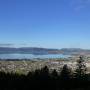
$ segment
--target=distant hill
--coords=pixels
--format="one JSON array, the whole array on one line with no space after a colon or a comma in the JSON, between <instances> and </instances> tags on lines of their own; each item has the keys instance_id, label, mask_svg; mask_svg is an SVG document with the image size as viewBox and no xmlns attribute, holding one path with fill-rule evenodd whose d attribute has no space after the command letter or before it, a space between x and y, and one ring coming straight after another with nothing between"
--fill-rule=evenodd
<instances>
[{"instance_id":1,"label":"distant hill","mask_svg":"<svg viewBox=\"0 0 90 90\"><path fill-rule=\"evenodd\" d=\"M77 48L69 48L55 49L42 48L34 47L23 47L19 48L9 47L0 47L0 54L12 54L16 53L25 54L34 54L39 55L52 54L70 54L75 55L82 54L86 55L84 54L90 54L90 50L83 49Z\"/></svg>"},{"instance_id":2,"label":"distant hill","mask_svg":"<svg viewBox=\"0 0 90 90\"><path fill-rule=\"evenodd\" d=\"M41 55L46 54L56 54L60 53L60 50L56 49L50 49L44 48L30 47L26 47L16 48L4 47L0 47L0 54L8 54L6 53L10 54L13 53L11 54L15 53L26 54L36 54L37 56L37 54Z\"/></svg>"},{"instance_id":3,"label":"distant hill","mask_svg":"<svg viewBox=\"0 0 90 90\"><path fill-rule=\"evenodd\" d=\"M90 56L90 50L78 48L62 48L61 50L63 53L64 54L77 55L85 55L89 54Z\"/></svg>"}]
</instances>

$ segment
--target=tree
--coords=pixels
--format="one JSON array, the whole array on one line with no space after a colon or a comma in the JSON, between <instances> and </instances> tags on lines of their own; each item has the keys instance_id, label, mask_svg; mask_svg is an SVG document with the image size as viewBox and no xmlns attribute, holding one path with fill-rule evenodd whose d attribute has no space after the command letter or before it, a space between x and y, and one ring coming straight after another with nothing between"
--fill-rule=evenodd
<instances>
[{"instance_id":1,"label":"tree","mask_svg":"<svg viewBox=\"0 0 90 90\"><path fill-rule=\"evenodd\" d=\"M60 74L60 78L63 80L66 80L71 78L71 69L69 69L67 65L64 65Z\"/></svg>"},{"instance_id":2,"label":"tree","mask_svg":"<svg viewBox=\"0 0 90 90\"><path fill-rule=\"evenodd\" d=\"M80 79L85 79L85 77L87 69L84 61L83 56L80 56L79 60L77 60L77 63L75 72L75 76Z\"/></svg>"},{"instance_id":3,"label":"tree","mask_svg":"<svg viewBox=\"0 0 90 90\"><path fill-rule=\"evenodd\" d=\"M57 79L58 78L58 74L56 70L54 69L51 74L51 75L53 79Z\"/></svg>"},{"instance_id":4,"label":"tree","mask_svg":"<svg viewBox=\"0 0 90 90\"><path fill-rule=\"evenodd\" d=\"M40 72L41 76L45 77L44 78L49 76L49 68L46 66L42 68Z\"/></svg>"}]
</instances>

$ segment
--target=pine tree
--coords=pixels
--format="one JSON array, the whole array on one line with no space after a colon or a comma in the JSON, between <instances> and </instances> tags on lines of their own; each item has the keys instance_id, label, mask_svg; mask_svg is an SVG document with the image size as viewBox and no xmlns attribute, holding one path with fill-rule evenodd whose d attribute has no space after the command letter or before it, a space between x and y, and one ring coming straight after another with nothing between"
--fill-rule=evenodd
<instances>
[{"instance_id":1,"label":"pine tree","mask_svg":"<svg viewBox=\"0 0 90 90\"><path fill-rule=\"evenodd\" d=\"M79 79L85 79L85 77L87 69L84 61L83 56L80 56L79 60L77 60L77 63L75 73L75 77Z\"/></svg>"},{"instance_id":2,"label":"pine tree","mask_svg":"<svg viewBox=\"0 0 90 90\"><path fill-rule=\"evenodd\" d=\"M58 74L56 70L57 69L54 69L51 74L52 78L57 79L58 78Z\"/></svg>"},{"instance_id":3,"label":"pine tree","mask_svg":"<svg viewBox=\"0 0 90 90\"><path fill-rule=\"evenodd\" d=\"M60 78L63 80L66 80L71 78L71 69L69 69L67 65L64 65L62 70L60 74Z\"/></svg>"}]
</instances>

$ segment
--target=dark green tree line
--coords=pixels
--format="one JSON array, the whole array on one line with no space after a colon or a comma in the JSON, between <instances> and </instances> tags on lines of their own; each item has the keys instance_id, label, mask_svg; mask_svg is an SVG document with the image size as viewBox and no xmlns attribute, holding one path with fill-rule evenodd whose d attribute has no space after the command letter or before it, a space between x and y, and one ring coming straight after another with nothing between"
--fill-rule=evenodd
<instances>
[{"instance_id":1,"label":"dark green tree line","mask_svg":"<svg viewBox=\"0 0 90 90\"><path fill-rule=\"evenodd\" d=\"M37 90L35 89L44 90L90 90L90 80L86 79L86 78L90 77L90 74L87 74L86 71L87 70L86 67L85 63L82 56L81 58L80 56L80 58L77 62L75 73L72 73L72 70L66 65L65 64L60 72L58 72L54 69L51 73L48 67L46 66L41 69L38 69L34 71L30 72L26 75L19 74L15 73L10 73L0 72L0 90Z\"/></svg>"}]
</instances>

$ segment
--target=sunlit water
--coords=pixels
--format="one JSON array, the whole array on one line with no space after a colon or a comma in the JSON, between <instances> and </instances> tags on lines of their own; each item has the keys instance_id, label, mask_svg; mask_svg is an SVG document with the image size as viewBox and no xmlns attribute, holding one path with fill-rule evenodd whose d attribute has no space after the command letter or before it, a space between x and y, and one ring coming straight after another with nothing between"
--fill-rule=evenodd
<instances>
[{"instance_id":1,"label":"sunlit water","mask_svg":"<svg viewBox=\"0 0 90 90\"><path fill-rule=\"evenodd\" d=\"M26 54L0 54L0 59L31 59L38 58L42 59L49 58L68 58L69 56L70 55L57 54L52 54L44 55L40 55Z\"/></svg>"}]
</instances>

